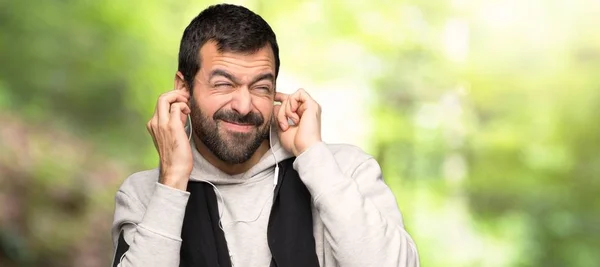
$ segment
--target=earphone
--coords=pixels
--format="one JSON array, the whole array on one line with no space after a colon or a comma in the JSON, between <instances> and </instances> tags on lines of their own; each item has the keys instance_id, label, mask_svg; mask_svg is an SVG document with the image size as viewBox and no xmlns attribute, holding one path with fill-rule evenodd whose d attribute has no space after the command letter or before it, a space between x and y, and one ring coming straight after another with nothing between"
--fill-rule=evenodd
<instances>
[{"instance_id":1,"label":"earphone","mask_svg":"<svg viewBox=\"0 0 600 267\"><path fill-rule=\"evenodd\" d=\"M188 116L189 128L188 141L191 141L192 133L192 123L190 115L188 113L188 115L187 118Z\"/></svg>"},{"instance_id":2,"label":"earphone","mask_svg":"<svg viewBox=\"0 0 600 267\"><path fill-rule=\"evenodd\" d=\"M278 181L279 168L277 158L274 151L273 152L272 135L271 127L270 125L269 132L269 143L271 148L271 152L275 161L275 169L274 173L273 186L275 187L277 185Z\"/></svg>"}]
</instances>

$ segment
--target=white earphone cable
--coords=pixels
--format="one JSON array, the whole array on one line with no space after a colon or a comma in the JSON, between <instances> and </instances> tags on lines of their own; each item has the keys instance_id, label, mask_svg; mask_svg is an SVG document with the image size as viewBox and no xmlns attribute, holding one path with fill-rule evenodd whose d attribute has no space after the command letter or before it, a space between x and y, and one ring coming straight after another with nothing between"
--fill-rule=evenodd
<instances>
[{"instance_id":1,"label":"white earphone cable","mask_svg":"<svg viewBox=\"0 0 600 267\"><path fill-rule=\"evenodd\" d=\"M197 179L207 183L212 186L217 193L222 207L219 212L219 219L218 224L220 229L224 231L222 221L223 214L224 208L225 203L221 193L217 187L212 183L206 180L202 179ZM271 152L275 161L275 168L273 182L273 188L277 185L279 170L277 158L273 149L271 127L269 130L269 143L271 148ZM263 204L260 211L254 219L250 220L238 220L227 223L227 225L238 223L251 223L257 221L260 217L268 203L269 199L271 199L275 191L272 192ZM192 123L190 115L188 115L189 128L189 132L188 141L191 141L192 133Z\"/></svg>"},{"instance_id":2,"label":"white earphone cable","mask_svg":"<svg viewBox=\"0 0 600 267\"><path fill-rule=\"evenodd\" d=\"M188 118L189 126L188 126L189 128L188 141L191 141L192 133L192 123L190 115L188 113Z\"/></svg>"}]
</instances>

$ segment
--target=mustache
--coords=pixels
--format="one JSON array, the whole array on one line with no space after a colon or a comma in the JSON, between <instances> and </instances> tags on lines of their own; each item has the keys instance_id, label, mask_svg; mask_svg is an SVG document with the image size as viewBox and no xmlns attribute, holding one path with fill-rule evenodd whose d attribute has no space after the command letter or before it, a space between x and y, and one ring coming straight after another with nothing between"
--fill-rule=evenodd
<instances>
[{"instance_id":1,"label":"mustache","mask_svg":"<svg viewBox=\"0 0 600 267\"><path fill-rule=\"evenodd\" d=\"M242 115L232 110L218 110L213 116L213 120L220 120L232 123L248 125L252 125L259 126L263 124L264 120L263 116L259 113L251 112L245 115Z\"/></svg>"}]
</instances>

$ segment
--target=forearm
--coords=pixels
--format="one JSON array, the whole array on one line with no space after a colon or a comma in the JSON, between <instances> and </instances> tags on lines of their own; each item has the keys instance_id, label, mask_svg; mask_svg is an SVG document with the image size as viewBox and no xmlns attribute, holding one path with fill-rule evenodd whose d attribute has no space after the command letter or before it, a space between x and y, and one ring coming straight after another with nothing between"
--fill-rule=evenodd
<instances>
[{"instance_id":1,"label":"forearm","mask_svg":"<svg viewBox=\"0 0 600 267\"><path fill-rule=\"evenodd\" d=\"M179 266L179 259L181 243L181 230L185 213L185 209L189 195L187 192L173 189L157 183L155 191L140 222L125 222L121 228L124 239L117 243L115 257L113 266L129 267L136 266Z\"/></svg>"}]
</instances>

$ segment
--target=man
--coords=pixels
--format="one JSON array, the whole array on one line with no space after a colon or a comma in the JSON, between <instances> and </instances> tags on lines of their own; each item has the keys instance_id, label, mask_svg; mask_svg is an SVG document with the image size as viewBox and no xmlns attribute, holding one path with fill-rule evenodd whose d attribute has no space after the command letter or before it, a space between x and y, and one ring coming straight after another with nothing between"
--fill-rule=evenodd
<instances>
[{"instance_id":1,"label":"man","mask_svg":"<svg viewBox=\"0 0 600 267\"><path fill-rule=\"evenodd\" d=\"M419 266L416 247L403 226L402 218L393 195L382 179L380 168L376 160L355 147L347 145L326 145L321 139L320 106L303 89L289 95L276 92L275 87L280 64L275 34L262 18L244 7L222 4L209 7L198 15L185 30L180 45L178 71L175 76L175 89L160 96L153 116L147 125L160 157L160 168L132 174L123 184L116 195L116 207L112 233L115 247L114 266L273 266L284 267L343 266ZM189 114L191 126L185 128Z\"/></svg>"}]
</instances>

